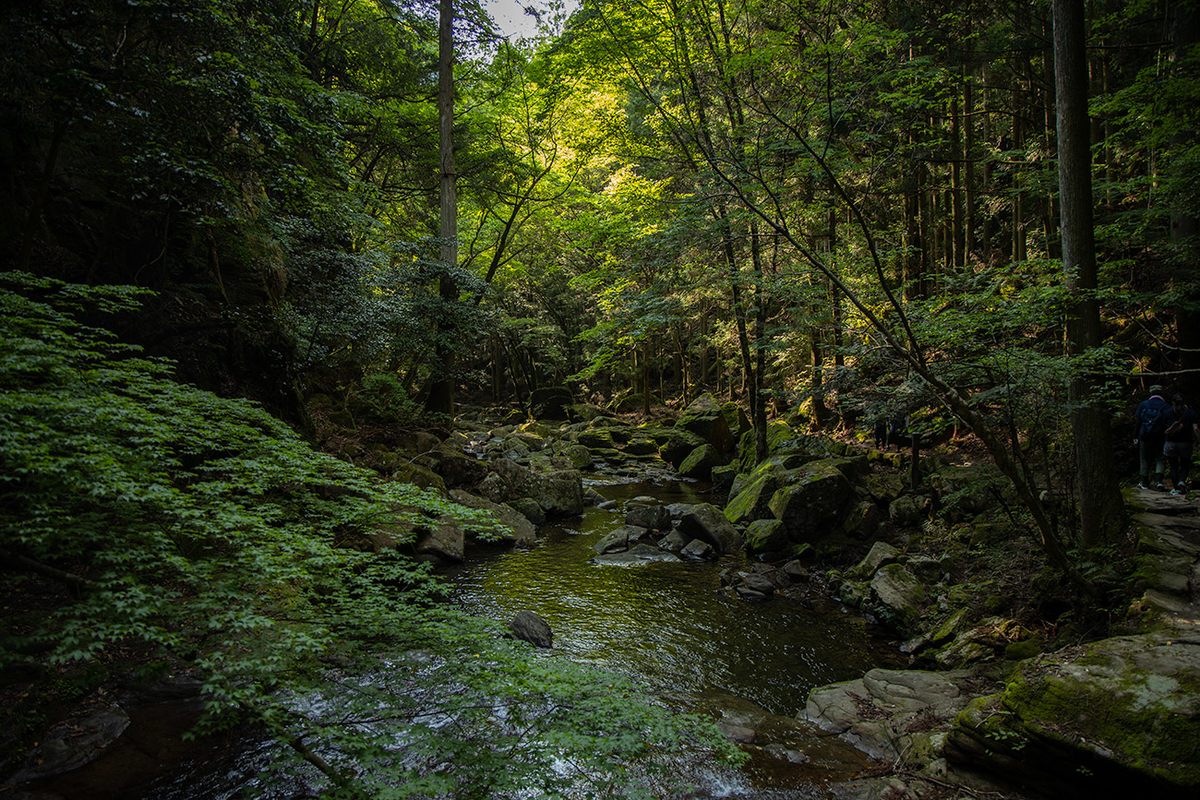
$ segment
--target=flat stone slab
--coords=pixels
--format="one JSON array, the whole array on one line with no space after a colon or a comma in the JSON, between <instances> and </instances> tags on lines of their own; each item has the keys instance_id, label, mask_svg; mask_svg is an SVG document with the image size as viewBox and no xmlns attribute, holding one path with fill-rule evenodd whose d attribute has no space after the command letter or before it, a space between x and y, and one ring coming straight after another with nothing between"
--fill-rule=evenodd
<instances>
[{"instance_id":1,"label":"flat stone slab","mask_svg":"<svg viewBox=\"0 0 1200 800\"><path fill-rule=\"evenodd\" d=\"M823 729L838 734L874 758L895 759L907 749L915 729L923 726L917 723L918 715L928 722L952 718L972 697L959 686L973 674L966 670L939 672L873 669L861 679L819 687L810 692L803 715Z\"/></svg>"}]
</instances>

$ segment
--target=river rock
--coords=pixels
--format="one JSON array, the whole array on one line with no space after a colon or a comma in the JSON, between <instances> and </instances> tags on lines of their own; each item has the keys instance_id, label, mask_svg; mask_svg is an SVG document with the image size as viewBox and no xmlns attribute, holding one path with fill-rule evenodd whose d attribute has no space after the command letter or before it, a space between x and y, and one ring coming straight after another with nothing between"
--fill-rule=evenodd
<instances>
[{"instance_id":1,"label":"river rock","mask_svg":"<svg viewBox=\"0 0 1200 800\"><path fill-rule=\"evenodd\" d=\"M536 501L528 497L520 497L509 500L508 504L522 514L528 521L534 525L541 525L547 521L546 513Z\"/></svg>"},{"instance_id":2,"label":"river rock","mask_svg":"<svg viewBox=\"0 0 1200 800\"><path fill-rule=\"evenodd\" d=\"M1002 693L974 700L960 715L947 743L947 757L996 769L1035 771L1079 784L1081 779L1092 775L1094 791L1111 796L1114 790L1136 788L1137 796L1197 796L1200 789L1200 646L1192 634L1172 632L1116 637L1023 660Z\"/></svg>"},{"instance_id":3,"label":"river rock","mask_svg":"<svg viewBox=\"0 0 1200 800\"><path fill-rule=\"evenodd\" d=\"M597 554L603 554L626 550L629 545L629 537L631 532L636 532L641 529L628 525L623 525L606 535L592 547Z\"/></svg>"},{"instance_id":4,"label":"river rock","mask_svg":"<svg viewBox=\"0 0 1200 800\"><path fill-rule=\"evenodd\" d=\"M659 505L647 505L630 507L625 516L625 520L627 524L654 530L668 530L671 525L671 516L666 507Z\"/></svg>"},{"instance_id":5,"label":"river rock","mask_svg":"<svg viewBox=\"0 0 1200 800\"><path fill-rule=\"evenodd\" d=\"M780 520L770 519L762 519L752 522L746 529L745 537L747 549L753 553L763 553L781 551L787 547L788 539L786 526Z\"/></svg>"},{"instance_id":6,"label":"river rock","mask_svg":"<svg viewBox=\"0 0 1200 800\"><path fill-rule=\"evenodd\" d=\"M846 572L846 578L857 580L869 580L874 576L877 570L883 566L900 562L901 552L891 544L881 541L875 541L868 553L857 565Z\"/></svg>"},{"instance_id":7,"label":"river rock","mask_svg":"<svg viewBox=\"0 0 1200 800\"><path fill-rule=\"evenodd\" d=\"M463 490L451 490L450 499L459 504L470 508L490 511L506 529L498 532L501 540L521 544L530 544L536 537L536 530L533 523L519 510L469 493Z\"/></svg>"},{"instance_id":8,"label":"river rock","mask_svg":"<svg viewBox=\"0 0 1200 800\"><path fill-rule=\"evenodd\" d=\"M767 596L773 595L776 589L774 582L766 575L755 573L746 574L742 579L742 585L754 592Z\"/></svg>"},{"instance_id":9,"label":"river rock","mask_svg":"<svg viewBox=\"0 0 1200 800\"><path fill-rule=\"evenodd\" d=\"M535 501L547 514L570 515L582 513L583 506L582 475L576 470L560 470L543 473L535 472L508 459L501 459L492 463L492 469L509 485L509 498L527 497Z\"/></svg>"},{"instance_id":10,"label":"river rock","mask_svg":"<svg viewBox=\"0 0 1200 800\"><path fill-rule=\"evenodd\" d=\"M535 389L531 392L529 403L530 411L537 419L548 420L566 420L568 416L567 409L573 402L570 390L564 386L551 386Z\"/></svg>"},{"instance_id":11,"label":"river rock","mask_svg":"<svg viewBox=\"0 0 1200 800\"><path fill-rule=\"evenodd\" d=\"M804 715L825 730L837 733L873 757L894 760L909 750L913 742L913 723L919 715L928 720L950 720L972 697L961 688L973 677L970 671L941 672L872 669L863 678L816 688L810 691L806 704Z\"/></svg>"},{"instance_id":12,"label":"river rock","mask_svg":"<svg viewBox=\"0 0 1200 800\"><path fill-rule=\"evenodd\" d=\"M17 772L7 779L6 788L21 782L62 774L78 768L94 760L123 734L130 723L129 715L118 705L104 700L98 708L74 715L53 727L32 750Z\"/></svg>"},{"instance_id":13,"label":"river rock","mask_svg":"<svg viewBox=\"0 0 1200 800\"><path fill-rule=\"evenodd\" d=\"M614 552L596 556L592 562L599 564L622 565L636 565L654 562L677 562L681 560L672 553L664 551L650 544L640 543L622 552Z\"/></svg>"},{"instance_id":14,"label":"river rock","mask_svg":"<svg viewBox=\"0 0 1200 800\"><path fill-rule=\"evenodd\" d=\"M870 608L880 619L884 623L902 633L911 633L919 620L921 611L920 605L927 599L924 587L902 564L890 564L877 569L870 583Z\"/></svg>"},{"instance_id":15,"label":"river rock","mask_svg":"<svg viewBox=\"0 0 1200 800\"><path fill-rule=\"evenodd\" d=\"M659 445L653 439L642 436L633 436L622 448L626 454L637 456L645 456L654 454L658 451Z\"/></svg>"},{"instance_id":16,"label":"river rock","mask_svg":"<svg viewBox=\"0 0 1200 800\"><path fill-rule=\"evenodd\" d=\"M685 477L707 480L711 477L712 469L720 463L721 458L717 449L712 444L704 444L692 451L678 467L679 474Z\"/></svg>"},{"instance_id":17,"label":"river rock","mask_svg":"<svg viewBox=\"0 0 1200 800\"><path fill-rule=\"evenodd\" d=\"M435 522L430 524L418 539L416 549L417 554L432 557L437 560L445 562L460 563L464 560L465 546L465 536L457 520L444 515Z\"/></svg>"},{"instance_id":18,"label":"river rock","mask_svg":"<svg viewBox=\"0 0 1200 800\"><path fill-rule=\"evenodd\" d=\"M406 461L400 461L392 471L392 478L398 481L411 484L423 489L430 489L440 493L446 491L446 482L444 478L432 470L414 463Z\"/></svg>"},{"instance_id":19,"label":"river rock","mask_svg":"<svg viewBox=\"0 0 1200 800\"><path fill-rule=\"evenodd\" d=\"M721 407L710 394L704 394L692 402L684 411L676 422L674 427L696 435L712 446L721 454L734 452L736 442Z\"/></svg>"},{"instance_id":20,"label":"river rock","mask_svg":"<svg viewBox=\"0 0 1200 800\"><path fill-rule=\"evenodd\" d=\"M516 614L508 624L508 628L514 637L525 641L542 648L552 648L553 633L548 623L533 611L523 610Z\"/></svg>"},{"instance_id":21,"label":"river rock","mask_svg":"<svg viewBox=\"0 0 1200 800\"><path fill-rule=\"evenodd\" d=\"M444 480L447 487L466 487L473 486L480 482L488 474L488 466L474 457L460 452L444 448L436 452L438 456L436 471Z\"/></svg>"},{"instance_id":22,"label":"river rock","mask_svg":"<svg viewBox=\"0 0 1200 800\"><path fill-rule=\"evenodd\" d=\"M673 552L680 552L686 547L689 541L684 535L677 530L673 529L656 543L659 548Z\"/></svg>"},{"instance_id":23,"label":"river rock","mask_svg":"<svg viewBox=\"0 0 1200 800\"><path fill-rule=\"evenodd\" d=\"M811 542L823 537L835 529L852 495L852 486L833 458L809 463L799 470L795 482L781 488L774 493L769 504L773 516L785 524L792 540L798 542Z\"/></svg>"},{"instance_id":24,"label":"river rock","mask_svg":"<svg viewBox=\"0 0 1200 800\"><path fill-rule=\"evenodd\" d=\"M734 481L734 489L740 489L725 506L725 514L728 520L736 524L745 524L758 520L772 518L770 503L772 497L781 485L781 480L776 474L764 473L743 486L738 487L738 481Z\"/></svg>"},{"instance_id":25,"label":"river rock","mask_svg":"<svg viewBox=\"0 0 1200 800\"><path fill-rule=\"evenodd\" d=\"M667 442L658 450L662 459L672 465L673 468L678 469L691 452L708 443L703 437L681 429L672 429Z\"/></svg>"},{"instance_id":26,"label":"river rock","mask_svg":"<svg viewBox=\"0 0 1200 800\"><path fill-rule=\"evenodd\" d=\"M910 527L919 525L928 518L931 506L931 502L928 497L916 495L904 495L891 502L888 509L889 520L898 527Z\"/></svg>"},{"instance_id":27,"label":"river rock","mask_svg":"<svg viewBox=\"0 0 1200 800\"><path fill-rule=\"evenodd\" d=\"M697 538L689 541L682 549L680 554L689 558L705 560L714 554L713 548L709 543ZM683 537L682 532L679 536Z\"/></svg>"},{"instance_id":28,"label":"river rock","mask_svg":"<svg viewBox=\"0 0 1200 800\"><path fill-rule=\"evenodd\" d=\"M594 461L592 453L585 445L575 443L564 446L561 453L573 469L582 470L590 469L594 465Z\"/></svg>"},{"instance_id":29,"label":"river rock","mask_svg":"<svg viewBox=\"0 0 1200 800\"><path fill-rule=\"evenodd\" d=\"M866 501L860 501L851 508L843 523L843 530L851 537L862 540L872 538L879 529L883 519L883 515L879 508L874 502Z\"/></svg>"},{"instance_id":30,"label":"river rock","mask_svg":"<svg viewBox=\"0 0 1200 800\"><path fill-rule=\"evenodd\" d=\"M695 504L683 513L679 521L679 528L683 535L701 539L711 544L718 553L737 552L742 546L742 538L739 532L720 510L710 504Z\"/></svg>"}]
</instances>

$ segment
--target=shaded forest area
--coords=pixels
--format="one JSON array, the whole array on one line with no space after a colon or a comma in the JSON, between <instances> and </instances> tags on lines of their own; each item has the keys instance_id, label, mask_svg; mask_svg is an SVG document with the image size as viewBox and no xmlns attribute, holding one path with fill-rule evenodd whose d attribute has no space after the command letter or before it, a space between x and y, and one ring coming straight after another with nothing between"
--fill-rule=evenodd
<instances>
[{"instance_id":1,"label":"shaded forest area","mask_svg":"<svg viewBox=\"0 0 1200 800\"><path fill-rule=\"evenodd\" d=\"M450 514L487 539L490 521L406 483L377 482L371 445L452 426L455 403L486 407L493 420L552 418L583 402L632 417L671 417L706 392L738 402L749 413L758 461L767 456L769 420L865 440L875 424L897 421L907 434L988 454L1011 484L1042 555L1096 602L1080 548L1120 546L1124 515L1117 482L1132 475L1131 411L1153 383L1195 400L1200 386L1198 227L1200 220L1200 29L1194 2L790 2L786 0L587 0L571 14L547 13L534 40L503 40L477 4L454 6L453 162L439 155L438 3L376 0L13 1L0 10L0 297L6 313L5 419L3 521L11 574L91 598L83 616L57 624L54 644L15 628L5 633L4 669L37 672L36 659L71 664L136 640L128 657L154 664L161 648L205 661L216 729L240 713L262 722L337 788L351 785L350 772L308 750L275 686L323 691L323 655L342 624L363 644L345 658L372 664L377 637L400 649L429 646L448 665L495 632L434 614L440 592L428 571L398 557L375 562L344 544L376 530L384 507L390 536ZM654 729L656 747L708 732L665 723L653 708L611 709L585 673L538 675L548 705L586 701L578 730L531 708L534 726L591 749L602 786L613 754L639 750L621 728ZM462 703L500 691L525 668L519 653L486 650ZM422 773L432 790L489 797L518 744L468 776ZM196 630L242 630L250 645L223 650ZM551 754L539 752L505 781L550 774ZM386 745L347 737L337 745L365 762ZM445 183L455 186L456 248L447 249ZM432 766L461 743L430 730ZM138 586L172 586L169 598L127 592L138 569ZM479 719L472 740L487 743L495 720ZM239 620L225 613L244 601L256 611ZM413 685L395 685L379 694L402 698ZM403 722L422 725L419 699Z\"/></svg>"}]
</instances>

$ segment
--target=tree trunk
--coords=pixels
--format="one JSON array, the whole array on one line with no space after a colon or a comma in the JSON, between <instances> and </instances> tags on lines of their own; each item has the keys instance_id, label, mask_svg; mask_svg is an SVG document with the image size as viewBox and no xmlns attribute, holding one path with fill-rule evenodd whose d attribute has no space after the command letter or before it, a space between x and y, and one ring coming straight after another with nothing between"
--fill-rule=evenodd
<instances>
[{"instance_id":1,"label":"tree trunk","mask_svg":"<svg viewBox=\"0 0 1200 800\"><path fill-rule=\"evenodd\" d=\"M1103 344L1098 303L1095 294L1097 279L1092 215L1090 135L1087 107L1087 72L1083 0L1053 0L1055 71L1062 252L1067 283L1078 300L1069 315L1067 324L1068 352L1080 354ZM1070 382L1070 397L1075 440L1077 490L1080 504L1080 533L1083 544L1093 546L1116 538L1124 524L1123 504L1117 485L1112 456L1108 413L1094 402L1092 379L1081 375Z\"/></svg>"},{"instance_id":2,"label":"tree trunk","mask_svg":"<svg viewBox=\"0 0 1200 800\"><path fill-rule=\"evenodd\" d=\"M439 190L439 216L440 258L443 268L439 281L439 293L443 304L457 302L459 291L452 272L458 261L456 177L453 139L454 97L453 65L454 59L453 24L453 0L439 0L439 54L438 61L439 77L438 92L440 173ZM451 415L454 411L454 349L449 339L455 334L449 325L439 325L438 348L440 374L432 381L425 408L430 412Z\"/></svg>"}]
</instances>

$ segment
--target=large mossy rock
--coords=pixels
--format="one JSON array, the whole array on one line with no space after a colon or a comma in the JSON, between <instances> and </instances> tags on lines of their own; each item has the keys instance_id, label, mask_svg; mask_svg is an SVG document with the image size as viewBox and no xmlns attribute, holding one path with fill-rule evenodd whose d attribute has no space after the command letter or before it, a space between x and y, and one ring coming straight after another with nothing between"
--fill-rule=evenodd
<instances>
[{"instance_id":1,"label":"large mossy rock","mask_svg":"<svg viewBox=\"0 0 1200 800\"><path fill-rule=\"evenodd\" d=\"M659 453L662 459L677 469L682 465L687 456L700 447L707 444L706 440L701 436L682 429L673 429L670 433L666 443L661 446Z\"/></svg>"},{"instance_id":2,"label":"large mossy rock","mask_svg":"<svg viewBox=\"0 0 1200 800\"><path fill-rule=\"evenodd\" d=\"M681 515L678 528L687 537L700 539L710 544L720 553L736 552L741 549L743 543L741 535L725 516L721 510L710 504L696 504L686 508Z\"/></svg>"},{"instance_id":3,"label":"large mossy rock","mask_svg":"<svg viewBox=\"0 0 1200 800\"><path fill-rule=\"evenodd\" d=\"M789 544L786 527L781 521L773 519L759 519L750 523L746 529L746 546L749 551L755 553L770 553L784 551Z\"/></svg>"},{"instance_id":4,"label":"large mossy rock","mask_svg":"<svg viewBox=\"0 0 1200 800\"><path fill-rule=\"evenodd\" d=\"M768 455L775 455L785 451L799 452L794 446L798 435L791 426L781 420L773 420L767 424L767 433ZM754 432L748 429L739 438L738 462L739 472L749 474L755 470L757 458Z\"/></svg>"},{"instance_id":5,"label":"large mossy rock","mask_svg":"<svg viewBox=\"0 0 1200 800\"><path fill-rule=\"evenodd\" d=\"M1024 660L1002 693L977 699L962 711L947 744L947 757L1001 770L1032 770L1077 784L1091 777L1102 795L1113 796L1109 791L1138 786L1137 796L1200 796L1200 646L1193 634L1171 635L1165 633L1117 637Z\"/></svg>"},{"instance_id":6,"label":"large mossy rock","mask_svg":"<svg viewBox=\"0 0 1200 800\"><path fill-rule=\"evenodd\" d=\"M971 696L961 689L974 677L965 671L939 673L913 670L871 669L863 678L814 688L808 696L804 715L823 729L841 735L856 746L875 757L891 760L903 756L912 746L915 732L925 729L919 722L952 717L968 702Z\"/></svg>"},{"instance_id":7,"label":"large mossy rock","mask_svg":"<svg viewBox=\"0 0 1200 800\"><path fill-rule=\"evenodd\" d=\"M457 520L447 516L442 516L436 521L429 524L417 540L416 549L418 554L444 563L460 563L464 560L465 548L465 535Z\"/></svg>"},{"instance_id":8,"label":"large mossy rock","mask_svg":"<svg viewBox=\"0 0 1200 800\"><path fill-rule=\"evenodd\" d=\"M903 564L891 563L880 567L871 579L868 607L882 622L904 634L914 633L920 620L921 608L927 598L925 587Z\"/></svg>"},{"instance_id":9,"label":"large mossy rock","mask_svg":"<svg viewBox=\"0 0 1200 800\"><path fill-rule=\"evenodd\" d=\"M719 465L722 459L717 449L712 444L705 444L692 451L678 467L679 474L685 477L707 480L711 477L713 468Z\"/></svg>"},{"instance_id":10,"label":"large mossy rock","mask_svg":"<svg viewBox=\"0 0 1200 800\"><path fill-rule=\"evenodd\" d=\"M736 402L730 401L721 405L721 409L726 421L735 441L739 441L746 432L751 430L752 425L747 415L742 407Z\"/></svg>"},{"instance_id":11,"label":"large mossy rock","mask_svg":"<svg viewBox=\"0 0 1200 800\"><path fill-rule=\"evenodd\" d=\"M508 459L500 459L492 463L492 468L505 482L508 487L508 499L527 498L534 500L548 515L572 515L582 513L583 506L582 475L576 470L560 470L548 472L535 472Z\"/></svg>"},{"instance_id":12,"label":"large mossy rock","mask_svg":"<svg viewBox=\"0 0 1200 800\"><path fill-rule=\"evenodd\" d=\"M500 532L500 540L524 545L531 543L536 539L536 530L533 524L523 513L512 507L460 490L453 490L450 494L451 500L469 508L486 510L490 512L507 528L507 532Z\"/></svg>"},{"instance_id":13,"label":"large mossy rock","mask_svg":"<svg viewBox=\"0 0 1200 800\"><path fill-rule=\"evenodd\" d=\"M531 413L535 418L543 420L568 420L568 407L574 403L570 390L565 387L557 386L537 388L531 394L529 403Z\"/></svg>"},{"instance_id":14,"label":"large mossy rock","mask_svg":"<svg viewBox=\"0 0 1200 800\"><path fill-rule=\"evenodd\" d=\"M834 458L809 463L796 472L794 483L782 487L773 494L769 506L774 517L784 522L793 541L801 543L818 541L839 529L842 517L853 497L852 486Z\"/></svg>"},{"instance_id":15,"label":"large mossy rock","mask_svg":"<svg viewBox=\"0 0 1200 800\"><path fill-rule=\"evenodd\" d=\"M736 446L736 441L720 405L710 394L704 394L691 403L683 412L674 427L678 430L683 430L700 437L703 441L711 445L721 454L732 453Z\"/></svg>"},{"instance_id":16,"label":"large mossy rock","mask_svg":"<svg viewBox=\"0 0 1200 800\"><path fill-rule=\"evenodd\" d=\"M779 489L781 481L778 476L765 472L744 487L725 507L725 515L734 524L743 525L758 520L772 518L770 503L775 492Z\"/></svg>"}]
</instances>

